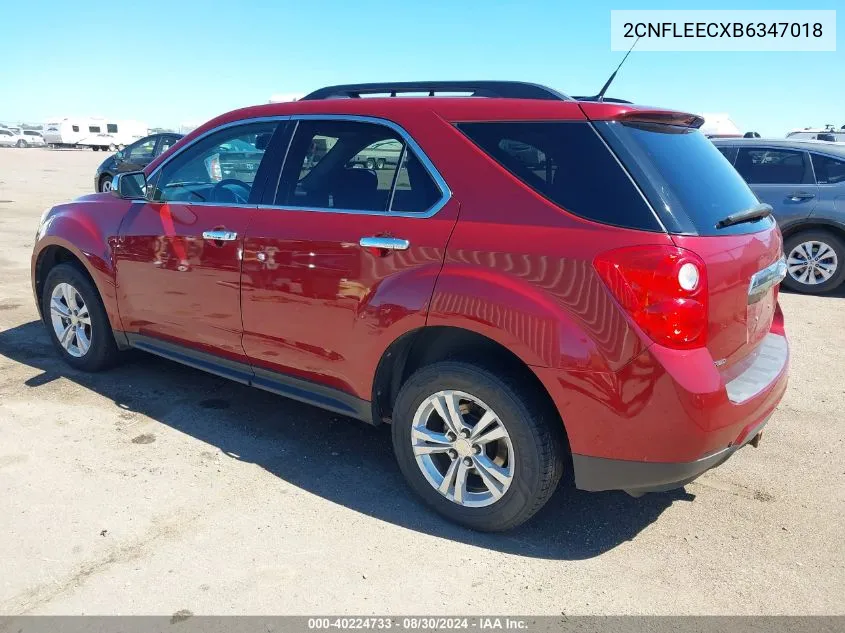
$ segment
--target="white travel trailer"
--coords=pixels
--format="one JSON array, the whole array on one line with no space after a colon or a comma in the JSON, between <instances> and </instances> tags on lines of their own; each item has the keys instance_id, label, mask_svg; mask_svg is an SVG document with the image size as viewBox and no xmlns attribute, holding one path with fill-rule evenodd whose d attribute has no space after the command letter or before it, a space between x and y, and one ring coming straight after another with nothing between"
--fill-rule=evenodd
<instances>
[{"instance_id":1,"label":"white travel trailer","mask_svg":"<svg viewBox=\"0 0 845 633\"><path fill-rule=\"evenodd\" d=\"M134 121L117 121L100 117L65 117L48 120L44 127L44 138L47 143L53 146L90 147L95 150L111 150L120 149L147 135L148 129L145 123Z\"/></svg>"}]
</instances>

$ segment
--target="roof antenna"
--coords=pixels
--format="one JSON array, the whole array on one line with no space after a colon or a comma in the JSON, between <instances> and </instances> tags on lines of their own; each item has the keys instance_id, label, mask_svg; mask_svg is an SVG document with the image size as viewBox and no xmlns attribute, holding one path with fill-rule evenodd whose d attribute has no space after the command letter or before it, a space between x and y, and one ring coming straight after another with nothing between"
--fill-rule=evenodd
<instances>
[{"instance_id":1,"label":"roof antenna","mask_svg":"<svg viewBox=\"0 0 845 633\"><path fill-rule=\"evenodd\" d=\"M595 100L599 102L603 101L605 93L615 78L618 72L638 42L641 36L639 36L635 41L620 63L604 85L601 90L596 96Z\"/></svg>"}]
</instances>

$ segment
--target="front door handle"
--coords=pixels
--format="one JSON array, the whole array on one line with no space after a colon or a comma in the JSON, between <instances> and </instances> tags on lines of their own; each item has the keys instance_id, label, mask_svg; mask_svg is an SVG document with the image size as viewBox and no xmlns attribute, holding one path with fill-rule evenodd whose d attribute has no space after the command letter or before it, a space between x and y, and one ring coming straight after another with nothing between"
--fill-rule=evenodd
<instances>
[{"instance_id":1,"label":"front door handle","mask_svg":"<svg viewBox=\"0 0 845 633\"><path fill-rule=\"evenodd\" d=\"M233 241L237 239L237 233L235 232L223 230L213 230L209 231L204 231L202 235L205 240L214 241Z\"/></svg>"},{"instance_id":2,"label":"front door handle","mask_svg":"<svg viewBox=\"0 0 845 633\"><path fill-rule=\"evenodd\" d=\"M374 236L369 237L362 237L359 241L359 246L366 248L371 248L385 250L407 250L411 243L407 240L399 238Z\"/></svg>"},{"instance_id":3,"label":"front door handle","mask_svg":"<svg viewBox=\"0 0 845 633\"><path fill-rule=\"evenodd\" d=\"M814 194L807 192L803 192L799 191L797 192L793 192L788 196L791 201L795 202L812 199L816 196Z\"/></svg>"}]
</instances>

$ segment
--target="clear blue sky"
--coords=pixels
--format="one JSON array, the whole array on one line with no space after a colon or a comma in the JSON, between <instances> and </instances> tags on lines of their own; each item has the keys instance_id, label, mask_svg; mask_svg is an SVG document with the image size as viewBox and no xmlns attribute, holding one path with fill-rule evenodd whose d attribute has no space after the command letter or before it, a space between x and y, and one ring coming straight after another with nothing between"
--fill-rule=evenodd
<instances>
[{"instance_id":1,"label":"clear blue sky","mask_svg":"<svg viewBox=\"0 0 845 633\"><path fill-rule=\"evenodd\" d=\"M610 8L678 9L677 2L542 1L408 0L241 1L191 0L108 2L37 0L6 3L0 40L0 122L42 122L51 115L96 115L145 121L151 126L177 126L182 122L199 122L239 106L266 102L272 94L304 92L332 83L425 79L518 79L546 84L571 94L595 94L622 56L609 50ZM837 53L687 53L633 52L609 94L638 102L696 112L728 112L742 130L756 130L765 135L783 136L790 128L828 124L845 125L845 4L840 0L746 2L708 2L679 8L728 8L839 9Z\"/></svg>"}]
</instances>

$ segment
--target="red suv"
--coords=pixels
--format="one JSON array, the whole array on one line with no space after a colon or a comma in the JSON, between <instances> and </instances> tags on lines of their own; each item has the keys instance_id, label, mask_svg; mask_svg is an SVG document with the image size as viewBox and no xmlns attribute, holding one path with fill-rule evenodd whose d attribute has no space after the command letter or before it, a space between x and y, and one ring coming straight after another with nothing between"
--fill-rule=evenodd
<instances>
[{"instance_id":1,"label":"red suv","mask_svg":"<svg viewBox=\"0 0 845 633\"><path fill-rule=\"evenodd\" d=\"M788 349L777 288L785 273L781 235L772 217L717 149L697 129L703 120L693 115L626 104L573 99L541 86L512 82L426 82L338 86L322 89L297 102L256 106L225 114L194 131L141 172L118 175L113 192L89 195L45 212L32 256L32 278L38 305L58 352L75 368L96 371L115 361L119 350L136 348L376 425L390 423L397 462L412 488L439 513L478 530L504 530L524 522L547 501L566 470L584 490L623 489L635 495L682 486L758 438L787 386Z\"/></svg>"}]
</instances>

